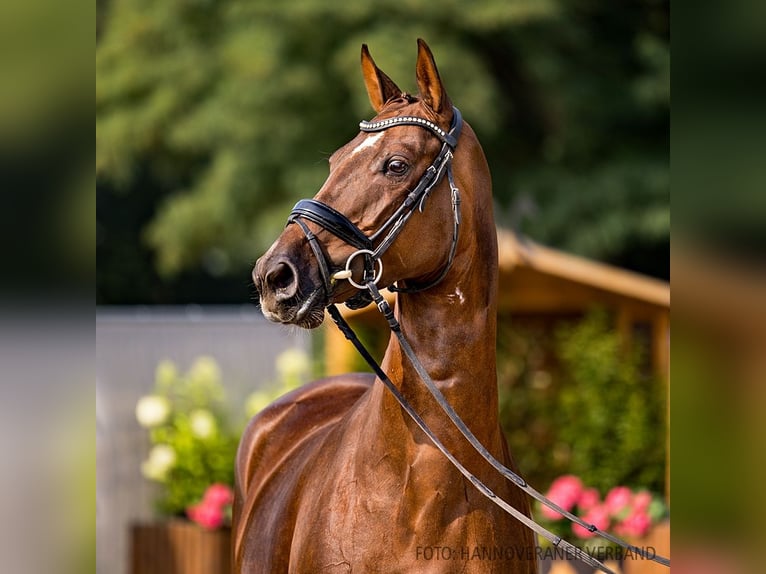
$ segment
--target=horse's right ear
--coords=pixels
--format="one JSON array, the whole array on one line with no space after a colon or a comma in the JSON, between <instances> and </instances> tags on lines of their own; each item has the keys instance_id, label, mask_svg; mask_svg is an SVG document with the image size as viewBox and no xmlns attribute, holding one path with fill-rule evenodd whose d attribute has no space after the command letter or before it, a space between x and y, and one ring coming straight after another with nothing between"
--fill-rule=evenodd
<instances>
[{"instance_id":1,"label":"horse's right ear","mask_svg":"<svg viewBox=\"0 0 766 574\"><path fill-rule=\"evenodd\" d=\"M373 108L377 114L388 100L401 94L399 87L383 72L378 68L370 55L367 45L363 43L361 53L361 64L363 76L369 99Z\"/></svg>"}]
</instances>

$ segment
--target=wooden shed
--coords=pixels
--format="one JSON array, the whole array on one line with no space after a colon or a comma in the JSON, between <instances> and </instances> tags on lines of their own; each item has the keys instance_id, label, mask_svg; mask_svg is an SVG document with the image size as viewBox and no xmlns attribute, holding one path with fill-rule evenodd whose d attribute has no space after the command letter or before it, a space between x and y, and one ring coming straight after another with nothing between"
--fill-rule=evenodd
<instances>
[{"instance_id":1,"label":"wooden shed","mask_svg":"<svg viewBox=\"0 0 766 574\"><path fill-rule=\"evenodd\" d=\"M627 345L637 332L645 335L650 346L652 369L667 381L669 366L669 336L670 290L668 283L612 266L573 255L532 242L506 230L498 229L499 271L499 313L514 316L571 316L581 314L596 306L604 307L615 314L618 329ZM352 371L356 360L356 352L337 329L326 329L325 355L327 374L337 374ZM387 331L387 326L374 305L354 311L343 308L343 314L353 326ZM393 301L394 293L385 292L389 301Z\"/></svg>"}]
</instances>

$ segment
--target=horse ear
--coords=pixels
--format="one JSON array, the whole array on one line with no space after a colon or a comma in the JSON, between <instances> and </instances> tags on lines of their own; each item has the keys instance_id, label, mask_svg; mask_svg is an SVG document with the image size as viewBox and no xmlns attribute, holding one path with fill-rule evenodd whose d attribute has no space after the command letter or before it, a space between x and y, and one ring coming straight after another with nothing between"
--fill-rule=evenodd
<instances>
[{"instance_id":1,"label":"horse ear","mask_svg":"<svg viewBox=\"0 0 766 574\"><path fill-rule=\"evenodd\" d=\"M419 38L417 41L418 45L418 55L416 67L416 75L420 93L423 100L433 111L439 114L446 110L451 109L451 103L442 84L431 50L423 40Z\"/></svg>"},{"instance_id":2,"label":"horse ear","mask_svg":"<svg viewBox=\"0 0 766 574\"><path fill-rule=\"evenodd\" d=\"M370 54L367 45L363 43L361 53L361 64L363 76L365 84L371 104L376 113L380 111L388 100L401 94L400 88L383 72L377 67Z\"/></svg>"}]
</instances>

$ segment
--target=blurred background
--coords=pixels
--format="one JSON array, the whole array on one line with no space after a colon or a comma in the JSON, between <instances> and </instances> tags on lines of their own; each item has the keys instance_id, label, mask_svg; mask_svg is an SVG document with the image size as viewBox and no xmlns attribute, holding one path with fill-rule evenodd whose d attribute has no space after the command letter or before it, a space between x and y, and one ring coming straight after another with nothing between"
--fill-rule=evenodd
<instances>
[{"instance_id":1,"label":"blurred background","mask_svg":"<svg viewBox=\"0 0 766 574\"><path fill-rule=\"evenodd\" d=\"M327 175L327 156L356 134L359 120L372 117L359 68L360 45L366 42L380 67L404 89L414 90L415 39L422 36L432 48L448 92L477 132L493 173L498 222L548 245L666 280L669 275L669 18L667 1L647 0L616 3L579 0L400 2L361 0L352 5L315 1L103 0L99 2L96 69L97 155L97 303L106 304L243 303L251 265L280 231L296 199L313 196Z\"/></svg>"},{"instance_id":2,"label":"blurred background","mask_svg":"<svg viewBox=\"0 0 766 574\"><path fill-rule=\"evenodd\" d=\"M327 157L357 133L359 120L372 117L359 67L360 44L367 43L378 65L405 90L415 90L416 37L424 38L431 47L448 92L482 142L493 175L496 217L501 241L501 328L498 342L502 424L524 475L542 491L563 475L597 496L601 509L615 486L629 489L632 502L611 510L609 526L621 527L636 516L649 522L629 533L638 541L666 525L669 500L668 460L670 200L669 149L670 110L669 2L642 0L616 3L587 0L382 1L360 0L355 2L231 0L99 0L96 5L96 191L97 485L98 573L192 571L226 544L226 503L216 509L206 493L211 484L231 484L231 456L245 420L277 395L315 376L364 368L326 326L308 334L268 325L254 305L250 268L280 232L293 203L316 192L327 175ZM374 318L363 312L349 317L379 354L387 337ZM161 557L161 539L180 548L213 548L182 571L179 554ZM548 525L571 539L577 535L552 519ZM655 505L637 509L643 493L650 493ZM187 519L208 526L189 532Z\"/></svg>"}]
</instances>

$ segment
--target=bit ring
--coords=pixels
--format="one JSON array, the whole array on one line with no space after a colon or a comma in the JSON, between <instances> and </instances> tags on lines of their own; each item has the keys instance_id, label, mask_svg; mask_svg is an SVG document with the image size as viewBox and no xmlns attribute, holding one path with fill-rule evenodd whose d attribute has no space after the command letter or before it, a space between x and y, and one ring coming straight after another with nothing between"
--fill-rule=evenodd
<instances>
[{"instance_id":1,"label":"bit ring","mask_svg":"<svg viewBox=\"0 0 766 574\"><path fill-rule=\"evenodd\" d=\"M374 257L375 253L371 250L365 249L360 249L349 256L346 262L345 271L351 273L351 264L354 258L362 254L368 254ZM378 264L378 269L374 276L373 283L377 285L378 282L382 276L383 270L383 265L382 260L377 258L373 260ZM354 281L352 276L348 276L348 280L350 284L359 289L366 289L366 285L360 284Z\"/></svg>"}]
</instances>

